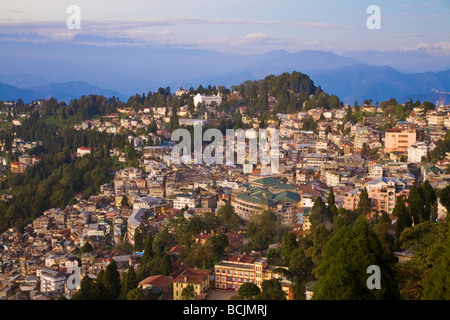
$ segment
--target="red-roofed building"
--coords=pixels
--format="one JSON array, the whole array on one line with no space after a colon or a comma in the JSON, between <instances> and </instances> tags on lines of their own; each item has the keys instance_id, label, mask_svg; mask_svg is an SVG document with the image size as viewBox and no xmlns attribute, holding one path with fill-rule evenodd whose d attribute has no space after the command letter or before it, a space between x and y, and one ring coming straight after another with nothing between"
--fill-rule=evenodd
<instances>
[{"instance_id":1,"label":"red-roofed building","mask_svg":"<svg viewBox=\"0 0 450 320\"><path fill-rule=\"evenodd\" d=\"M11 165L11 172L13 173L20 174L24 172L28 166L28 164L26 163L16 162L12 162Z\"/></svg>"},{"instance_id":2,"label":"red-roofed building","mask_svg":"<svg viewBox=\"0 0 450 320\"><path fill-rule=\"evenodd\" d=\"M77 152L78 156L82 156L81 157L87 154L90 154L91 150L91 148L89 147L79 147L77 150ZM96 148L93 149L96 150Z\"/></svg>"},{"instance_id":3,"label":"red-roofed building","mask_svg":"<svg viewBox=\"0 0 450 320\"><path fill-rule=\"evenodd\" d=\"M163 300L168 300L172 299L173 289L171 285L174 281L174 279L168 276L162 275L154 275L156 276L151 276L139 282L139 286L143 289L145 296L151 299L158 297Z\"/></svg>"}]
</instances>

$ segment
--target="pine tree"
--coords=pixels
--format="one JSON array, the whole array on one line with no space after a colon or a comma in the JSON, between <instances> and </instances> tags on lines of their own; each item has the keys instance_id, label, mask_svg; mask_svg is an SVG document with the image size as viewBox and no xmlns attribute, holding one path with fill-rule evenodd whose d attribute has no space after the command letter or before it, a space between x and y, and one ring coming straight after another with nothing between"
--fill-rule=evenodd
<instances>
[{"instance_id":1,"label":"pine tree","mask_svg":"<svg viewBox=\"0 0 450 320\"><path fill-rule=\"evenodd\" d=\"M297 247L297 241L296 236L294 233L286 232L283 234L282 255L284 260L287 266L290 262L290 258L293 252Z\"/></svg>"},{"instance_id":2,"label":"pine tree","mask_svg":"<svg viewBox=\"0 0 450 320\"><path fill-rule=\"evenodd\" d=\"M424 290L422 300L450 300L450 277L449 273L450 267L450 231L447 231L447 237L444 251L442 255L437 261L430 272L426 275L424 282ZM450 225L448 222L447 225Z\"/></svg>"},{"instance_id":3,"label":"pine tree","mask_svg":"<svg viewBox=\"0 0 450 320\"><path fill-rule=\"evenodd\" d=\"M368 196L368 193L366 188L363 188L361 191L359 198L358 209L361 210L361 214L366 215L370 213L371 211L371 202Z\"/></svg>"},{"instance_id":4,"label":"pine tree","mask_svg":"<svg viewBox=\"0 0 450 320\"><path fill-rule=\"evenodd\" d=\"M136 274L133 267L130 264L129 268L126 273L123 277L121 284L121 298L126 299L128 293L138 287L138 282Z\"/></svg>"},{"instance_id":5,"label":"pine tree","mask_svg":"<svg viewBox=\"0 0 450 320\"><path fill-rule=\"evenodd\" d=\"M420 220L425 221L430 221L432 217L432 206L436 203L437 199L437 197L436 193L433 188L428 181L429 180L425 180L425 182L421 185L420 189L424 199L425 199L425 204L422 219Z\"/></svg>"},{"instance_id":6,"label":"pine tree","mask_svg":"<svg viewBox=\"0 0 450 320\"><path fill-rule=\"evenodd\" d=\"M333 216L337 215L337 211L338 211L337 207L335 203L335 197L333 189L334 188L330 188L330 191L328 195L327 200L328 209Z\"/></svg>"},{"instance_id":7,"label":"pine tree","mask_svg":"<svg viewBox=\"0 0 450 320\"><path fill-rule=\"evenodd\" d=\"M353 225L339 228L328 242L325 249L322 261L317 269L316 274L318 280L315 285L312 299L319 300L350 300L395 299L399 298L399 292L393 276L386 253L369 223L365 217L360 216ZM375 265L379 267L381 272L381 289L372 290L368 288L367 283L368 276L367 269L370 265Z\"/></svg>"},{"instance_id":8,"label":"pine tree","mask_svg":"<svg viewBox=\"0 0 450 320\"><path fill-rule=\"evenodd\" d=\"M144 253L141 260L141 265L144 265L153 258L154 255L153 250L153 238L151 234L149 234L146 239L144 247Z\"/></svg>"},{"instance_id":9,"label":"pine tree","mask_svg":"<svg viewBox=\"0 0 450 320\"><path fill-rule=\"evenodd\" d=\"M120 283L120 275L117 269L117 265L114 259L111 259L102 276L101 282L105 289L105 298L108 300L115 300L119 297L121 288Z\"/></svg>"},{"instance_id":10,"label":"pine tree","mask_svg":"<svg viewBox=\"0 0 450 320\"><path fill-rule=\"evenodd\" d=\"M412 186L408 195L407 204L408 202L408 208L415 224L417 224L424 220L425 212L425 200L423 196L422 192L420 188L416 186ZM429 221L429 217L428 219L425 219L425 221Z\"/></svg>"},{"instance_id":11,"label":"pine tree","mask_svg":"<svg viewBox=\"0 0 450 320\"><path fill-rule=\"evenodd\" d=\"M397 201L397 202L392 212L392 214L398 218L395 224L395 237L397 241L400 239L401 234L405 228L410 227L411 227L412 223L412 219L407 207L406 206L404 200L400 197Z\"/></svg>"}]
</instances>

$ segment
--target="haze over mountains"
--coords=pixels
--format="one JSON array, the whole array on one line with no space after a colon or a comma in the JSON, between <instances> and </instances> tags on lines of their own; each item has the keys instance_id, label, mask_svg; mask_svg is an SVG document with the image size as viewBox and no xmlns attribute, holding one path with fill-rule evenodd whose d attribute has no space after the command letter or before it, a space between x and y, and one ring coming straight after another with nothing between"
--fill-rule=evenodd
<instances>
[{"instance_id":1,"label":"haze over mountains","mask_svg":"<svg viewBox=\"0 0 450 320\"><path fill-rule=\"evenodd\" d=\"M25 102L37 99L53 97L67 102L84 94L101 94L108 97L115 96L125 101L130 95L156 90L160 87L170 86L173 92L182 86L186 88L211 85L222 85L228 87L250 80L259 80L268 75L296 71L309 75L316 85L320 85L328 94L335 94L345 103L353 104L355 100L361 103L365 99L371 99L375 102L396 98L400 103L414 97L417 100L425 100L435 103L440 99L445 103L450 103L450 95L435 92L450 92L450 57L437 57L420 51L386 52L373 51L348 53L344 56L322 51L303 51L292 53L281 50L255 55L225 54L209 50L163 47L124 46L111 48L107 46L87 46L71 44L67 45L48 43L44 51L42 44L27 44L15 43L10 46L5 46L0 55L1 59L8 62L1 65L0 73L0 100L16 100L21 97Z\"/></svg>"}]
</instances>

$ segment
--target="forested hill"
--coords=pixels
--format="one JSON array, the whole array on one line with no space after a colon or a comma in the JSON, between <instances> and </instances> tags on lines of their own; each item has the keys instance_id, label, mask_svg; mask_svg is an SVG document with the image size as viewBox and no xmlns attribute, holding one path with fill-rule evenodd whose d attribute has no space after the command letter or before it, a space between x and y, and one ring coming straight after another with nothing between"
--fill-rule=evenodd
<instances>
[{"instance_id":1,"label":"forested hill","mask_svg":"<svg viewBox=\"0 0 450 320\"><path fill-rule=\"evenodd\" d=\"M319 108L330 109L343 107L337 96L328 94L323 91L320 86L316 86L309 76L295 71L291 73L284 73L278 76L270 75L259 81L247 81L237 86L233 86L232 89L240 93L243 97L243 102L249 109L257 114L268 110L270 101L274 101L274 106L273 111L276 113L294 113L304 109Z\"/></svg>"}]
</instances>

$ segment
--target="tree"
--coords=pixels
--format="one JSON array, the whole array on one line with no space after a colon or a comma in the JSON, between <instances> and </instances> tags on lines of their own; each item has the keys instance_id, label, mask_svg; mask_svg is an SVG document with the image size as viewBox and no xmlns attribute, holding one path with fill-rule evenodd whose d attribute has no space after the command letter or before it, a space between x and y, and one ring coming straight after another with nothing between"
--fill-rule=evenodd
<instances>
[{"instance_id":1,"label":"tree","mask_svg":"<svg viewBox=\"0 0 450 320\"><path fill-rule=\"evenodd\" d=\"M412 224L412 219L408 210L402 197L401 197L399 198L398 198L397 202L392 212L392 214L398 218L395 224L395 237L398 241L404 229L411 226Z\"/></svg>"},{"instance_id":2,"label":"tree","mask_svg":"<svg viewBox=\"0 0 450 320\"><path fill-rule=\"evenodd\" d=\"M450 276L448 271L450 270L450 231L447 231L447 237L444 251L442 255L436 262L432 269L427 275L424 280L424 290L422 299L427 300L450 300Z\"/></svg>"},{"instance_id":3,"label":"tree","mask_svg":"<svg viewBox=\"0 0 450 320\"><path fill-rule=\"evenodd\" d=\"M424 211L423 212L422 221L427 221L434 220L432 216L432 208L434 204L435 204L437 200L437 196L436 193L433 188L428 181L429 180L425 180L425 182L421 185L420 190L421 188L421 193L425 201Z\"/></svg>"},{"instance_id":4,"label":"tree","mask_svg":"<svg viewBox=\"0 0 450 320\"><path fill-rule=\"evenodd\" d=\"M206 240L205 245L214 260L214 263L220 259L224 253L226 248L229 246L228 236L225 234L216 234L211 236Z\"/></svg>"},{"instance_id":5,"label":"tree","mask_svg":"<svg viewBox=\"0 0 450 320\"><path fill-rule=\"evenodd\" d=\"M239 226L239 218L235 212L234 207L229 204L225 204L225 205L220 206L217 211L217 215L220 220L227 225L228 229L234 231L238 230Z\"/></svg>"},{"instance_id":6,"label":"tree","mask_svg":"<svg viewBox=\"0 0 450 320\"><path fill-rule=\"evenodd\" d=\"M92 252L93 250L93 248L91 244L87 241L82 247L81 246L80 253L85 253Z\"/></svg>"},{"instance_id":7,"label":"tree","mask_svg":"<svg viewBox=\"0 0 450 320\"><path fill-rule=\"evenodd\" d=\"M145 242L146 236L146 230L143 224L135 229L134 238L134 250L137 251L141 252L143 250Z\"/></svg>"},{"instance_id":8,"label":"tree","mask_svg":"<svg viewBox=\"0 0 450 320\"><path fill-rule=\"evenodd\" d=\"M282 253L282 255L286 265L289 265L291 255L293 252L297 247L297 238L295 234L290 232L285 232L283 236Z\"/></svg>"},{"instance_id":9,"label":"tree","mask_svg":"<svg viewBox=\"0 0 450 320\"><path fill-rule=\"evenodd\" d=\"M280 280L275 278L276 279L264 280L261 285L262 289L261 293L255 297L255 300L286 300L286 294L282 289L282 288Z\"/></svg>"},{"instance_id":10,"label":"tree","mask_svg":"<svg viewBox=\"0 0 450 320\"><path fill-rule=\"evenodd\" d=\"M392 254L394 245L392 237L389 235L389 231L391 224L391 220L386 212L383 212L380 221L374 227L374 231L377 235L386 252L390 255Z\"/></svg>"},{"instance_id":11,"label":"tree","mask_svg":"<svg viewBox=\"0 0 450 320\"><path fill-rule=\"evenodd\" d=\"M197 295L195 291L195 289L193 285L190 284L188 285L182 289L181 294L181 299L184 300L194 300Z\"/></svg>"},{"instance_id":12,"label":"tree","mask_svg":"<svg viewBox=\"0 0 450 320\"><path fill-rule=\"evenodd\" d=\"M248 226L248 230L247 235L251 239L253 246L257 249L263 249L267 248L269 244L274 242L277 238L279 233L280 227L280 222L275 213L269 210L265 210L260 214L254 215L250 221Z\"/></svg>"},{"instance_id":13,"label":"tree","mask_svg":"<svg viewBox=\"0 0 450 320\"><path fill-rule=\"evenodd\" d=\"M417 224L424 220L425 212L425 200L422 193L420 188L416 186L412 186L408 195L407 204L408 202L408 208L415 224ZM426 222L430 219L425 219Z\"/></svg>"},{"instance_id":14,"label":"tree","mask_svg":"<svg viewBox=\"0 0 450 320\"><path fill-rule=\"evenodd\" d=\"M145 298L144 294L140 288L136 288L131 290L127 293L126 300L145 300Z\"/></svg>"},{"instance_id":15,"label":"tree","mask_svg":"<svg viewBox=\"0 0 450 320\"><path fill-rule=\"evenodd\" d=\"M338 229L328 242L325 249L323 258L316 272L317 280L314 289L314 294L312 299L317 300L352 300L395 299L399 298L399 292L393 277L393 272L388 262L388 258L381 244L366 218L361 215L352 226L348 226ZM366 283L368 278L367 269L370 265L375 265L380 268L383 284L380 289L372 290L368 288Z\"/></svg>"},{"instance_id":16,"label":"tree","mask_svg":"<svg viewBox=\"0 0 450 320\"><path fill-rule=\"evenodd\" d=\"M172 114L170 118L169 129L172 132L178 128L179 128L179 118L177 112L177 108L174 106L172 109Z\"/></svg>"},{"instance_id":17,"label":"tree","mask_svg":"<svg viewBox=\"0 0 450 320\"><path fill-rule=\"evenodd\" d=\"M133 267L130 265L128 270L123 277L121 284L121 297L125 299L127 298L127 294L138 287L138 282L136 274Z\"/></svg>"},{"instance_id":18,"label":"tree","mask_svg":"<svg viewBox=\"0 0 450 320\"><path fill-rule=\"evenodd\" d=\"M80 284L80 289L73 295L72 300L96 300L98 297L97 291L97 287L94 282L88 275L84 276Z\"/></svg>"},{"instance_id":19,"label":"tree","mask_svg":"<svg viewBox=\"0 0 450 320\"><path fill-rule=\"evenodd\" d=\"M151 234L149 234L146 239L144 247L144 251L140 264L143 265L144 265L153 258L154 255L153 250L153 238Z\"/></svg>"},{"instance_id":20,"label":"tree","mask_svg":"<svg viewBox=\"0 0 450 320\"><path fill-rule=\"evenodd\" d=\"M311 211L310 219L313 226L315 226L319 224L323 224L327 227L331 224L332 220L332 218L329 210L328 209L320 196L318 196L315 201Z\"/></svg>"},{"instance_id":21,"label":"tree","mask_svg":"<svg viewBox=\"0 0 450 320\"><path fill-rule=\"evenodd\" d=\"M310 256L308 256L306 251L307 249L303 247L299 247L292 252L289 265L289 272L292 274L294 282L294 295L296 299L304 299L305 286L313 277L312 273L314 264Z\"/></svg>"},{"instance_id":22,"label":"tree","mask_svg":"<svg viewBox=\"0 0 450 320\"><path fill-rule=\"evenodd\" d=\"M361 192L359 197L358 208L361 212L361 214L365 215L365 216L371 212L371 202L369 198L368 193L366 188L362 188Z\"/></svg>"},{"instance_id":23,"label":"tree","mask_svg":"<svg viewBox=\"0 0 450 320\"><path fill-rule=\"evenodd\" d=\"M121 288L120 283L120 275L117 269L117 265L114 259L111 259L102 276L101 281L105 289L105 296L107 300L114 300L119 297Z\"/></svg>"},{"instance_id":24,"label":"tree","mask_svg":"<svg viewBox=\"0 0 450 320\"><path fill-rule=\"evenodd\" d=\"M335 202L335 197L333 189L334 188L330 188L330 191L327 198L327 203L328 209L333 216L335 216L336 215L338 210L336 205Z\"/></svg>"},{"instance_id":25,"label":"tree","mask_svg":"<svg viewBox=\"0 0 450 320\"><path fill-rule=\"evenodd\" d=\"M344 208L339 208L333 222L335 228L338 228L342 226L347 226L352 225L361 214L360 214L359 210L347 210Z\"/></svg>"},{"instance_id":26,"label":"tree","mask_svg":"<svg viewBox=\"0 0 450 320\"><path fill-rule=\"evenodd\" d=\"M440 202L447 210L447 216L450 217L450 185L447 185L446 187L441 190L439 194Z\"/></svg>"},{"instance_id":27,"label":"tree","mask_svg":"<svg viewBox=\"0 0 450 320\"><path fill-rule=\"evenodd\" d=\"M251 300L255 298L255 296L259 295L261 292L261 291L257 285L253 283L249 282L242 284L239 288L238 292L238 296L248 300Z\"/></svg>"},{"instance_id":28,"label":"tree","mask_svg":"<svg viewBox=\"0 0 450 320\"><path fill-rule=\"evenodd\" d=\"M426 221L405 229L400 238L400 249L404 250L408 249L409 251L414 253L413 257L405 263L401 264L399 275L402 275L399 279L399 284L402 289L401 292L407 299L422 299L425 295L424 291L427 286L428 290L432 290L431 285L437 285L436 290L443 284L438 284L437 275L438 270L442 267L437 266L444 261L439 261L442 256L446 254L448 239L448 223L438 223ZM427 274L430 274L430 278L426 280Z\"/></svg>"},{"instance_id":29,"label":"tree","mask_svg":"<svg viewBox=\"0 0 450 320\"><path fill-rule=\"evenodd\" d=\"M129 206L129 204L126 196L124 194L122 197L121 203L121 207L125 207L128 208Z\"/></svg>"}]
</instances>

